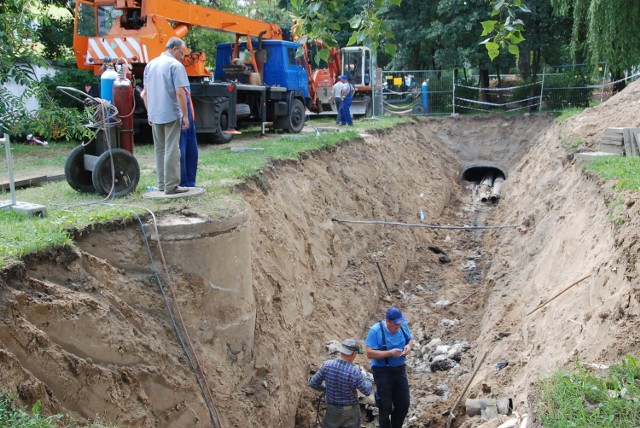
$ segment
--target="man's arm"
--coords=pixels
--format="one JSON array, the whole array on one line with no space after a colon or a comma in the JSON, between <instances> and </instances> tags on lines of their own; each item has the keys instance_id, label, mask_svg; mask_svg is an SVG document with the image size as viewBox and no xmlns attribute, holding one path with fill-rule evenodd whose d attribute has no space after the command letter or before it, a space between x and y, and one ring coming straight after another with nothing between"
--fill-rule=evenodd
<instances>
[{"instance_id":1,"label":"man's arm","mask_svg":"<svg viewBox=\"0 0 640 428\"><path fill-rule=\"evenodd\" d=\"M180 87L176 89L176 95L177 99L182 115L182 128L185 129L189 128L189 119L187 109L187 104L185 88L184 87Z\"/></svg>"},{"instance_id":2,"label":"man's arm","mask_svg":"<svg viewBox=\"0 0 640 428\"><path fill-rule=\"evenodd\" d=\"M356 386L358 390L359 391L365 396L367 396L371 394L372 390L372 384L370 380L366 378L362 372L360 372L359 375Z\"/></svg>"},{"instance_id":3,"label":"man's arm","mask_svg":"<svg viewBox=\"0 0 640 428\"><path fill-rule=\"evenodd\" d=\"M324 364L311 378L309 382L310 387L319 391L325 391L327 387L323 384L324 376Z\"/></svg>"},{"instance_id":4,"label":"man's arm","mask_svg":"<svg viewBox=\"0 0 640 428\"><path fill-rule=\"evenodd\" d=\"M393 357L399 357L403 355L404 350L399 348L388 350L377 350L367 346L366 353L366 357L370 359L374 359L378 360Z\"/></svg>"},{"instance_id":5,"label":"man's arm","mask_svg":"<svg viewBox=\"0 0 640 428\"><path fill-rule=\"evenodd\" d=\"M147 99L146 86L145 89L144 87L140 93L142 99L144 104L145 109L148 110L147 105Z\"/></svg>"}]
</instances>

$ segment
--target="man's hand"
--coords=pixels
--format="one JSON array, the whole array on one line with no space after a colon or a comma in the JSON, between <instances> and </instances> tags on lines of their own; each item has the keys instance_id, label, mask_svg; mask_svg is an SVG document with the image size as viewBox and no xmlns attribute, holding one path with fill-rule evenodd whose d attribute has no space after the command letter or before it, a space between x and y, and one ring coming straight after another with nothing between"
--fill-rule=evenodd
<instances>
[{"instance_id":1,"label":"man's hand","mask_svg":"<svg viewBox=\"0 0 640 428\"><path fill-rule=\"evenodd\" d=\"M399 348L396 348L389 351L390 352L392 357L399 357L404 355L404 350Z\"/></svg>"},{"instance_id":2,"label":"man's hand","mask_svg":"<svg viewBox=\"0 0 640 428\"><path fill-rule=\"evenodd\" d=\"M188 117L184 116L183 115L182 122L182 128L183 130L187 130L189 127L189 121Z\"/></svg>"}]
</instances>

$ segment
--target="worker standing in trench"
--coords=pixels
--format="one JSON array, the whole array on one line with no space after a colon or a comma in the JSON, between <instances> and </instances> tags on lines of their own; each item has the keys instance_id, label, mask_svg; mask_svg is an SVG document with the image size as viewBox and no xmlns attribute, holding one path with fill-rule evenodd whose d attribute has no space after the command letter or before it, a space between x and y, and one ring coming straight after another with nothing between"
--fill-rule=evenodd
<instances>
[{"instance_id":1,"label":"worker standing in trench","mask_svg":"<svg viewBox=\"0 0 640 428\"><path fill-rule=\"evenodd\" d=\"M408 411L410 403L410 395L408 379L406 371L406 356L413 348L413 340L406 321L400 309L395 306L391 306L386 313L385 319L376 323L370 328L366 341L366 355L371 361L371 366L376 386L375 398L379 409L379 428L401 428Z\"/></svg>"},{"instance_id":2,"label":"worker standing in trench","mask_svg":"<svg viewBox=\"0 0 640 428\"><path fill-rule=\"evenodd\" d=\"M324 428L360 428L360 409L357 391L368 397L372 390L372 384L364 375L353 362L358 354L362 352L360 344L356 339L346 339L337 347L340 353L338 358L326 361L312 377L309 382L309 386L320 391L324 391L327 408L324 420Z\"/></svg>"}]
</instances>

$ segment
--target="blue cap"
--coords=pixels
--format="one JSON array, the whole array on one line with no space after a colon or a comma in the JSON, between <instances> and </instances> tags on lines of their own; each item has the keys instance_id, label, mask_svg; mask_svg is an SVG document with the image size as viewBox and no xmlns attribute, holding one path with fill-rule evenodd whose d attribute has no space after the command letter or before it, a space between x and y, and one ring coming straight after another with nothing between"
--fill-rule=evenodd
<instances>
[{"instance_id":1,"label":"blue cap","mask_svg":"<svg viewBox=\"0 0 640 428\"><path fill-rule=\"evenodd\" d=\"M343 79L347 80L348 79L347 75L342 75L338 78Z\"/></svg>"},{"instance_id":2,"label":"blue cap","mask_svg":"<svg viewBox=\"0 0 640 428\"><path fill-rule=\"evenodd\" d=\"M400 309L395 306L392 306L387 310L386 315L386 319L395 323L395 324L399 324L406 323L406 321Z\"/></svg>"}]
</instances>

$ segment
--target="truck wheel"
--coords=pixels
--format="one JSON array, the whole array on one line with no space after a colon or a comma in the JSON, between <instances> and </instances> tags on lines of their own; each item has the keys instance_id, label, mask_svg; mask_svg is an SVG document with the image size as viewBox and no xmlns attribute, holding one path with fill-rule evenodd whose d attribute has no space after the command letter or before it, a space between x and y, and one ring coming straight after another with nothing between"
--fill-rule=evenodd
<instances>
[{"instance_id":1,"label":"truck wheel","mask_svg":"<svg viewBox=\"0 0 640 428\"><path fill-rule=\"evenodd\" d=\"M65 162L64 169L66 179L69 184L74 190L85 193L92 192L95 190L92 181L92 172L85 169L84 164L85 147L81 144L73 149L67 157Z\"/></svg>"},{"instance_id":2,"label":"truck wheel","mask_svg":"<svg viewBox=\"0 0 640 428\"><path fill-rule=\"evenodd\" d=\"M215 127L213 134L213 142L216 144L224 144L230 142L232 138L232 134L227 134L223 132L228 129L228 109L229 111L228 99L223 97L215 97L213 100L213 123Z\"/></svg>"},{"instance_id":3,"label":"truck wheel","mask_svg":"<svg viewBox=\"0 0 640 428\"><path fill-rule=\"evenodd\" d=\"M306 117L306 110L304 104L298 99L294 99L290 108L286 121L284 128L287 132L294 133L299 133L304 126Z\"/></svg>"},{"instance_id":4,"label":"truck wheel","mask_svg":"<svg viewBox=\"0 0 640 428\"><path fill-rule=\"evenodd\" d=\"M135 157L128 151L123 149L115 148L101 154L96 162L92 175L92 180L96 191L103 196L109 195L113 183L113 196L118 197L125 196L134 191L139 181L140 175L139 165ZM115 178L112 174L111 161L112 156L115 169Z\"/></svg>"}]
</instances>

